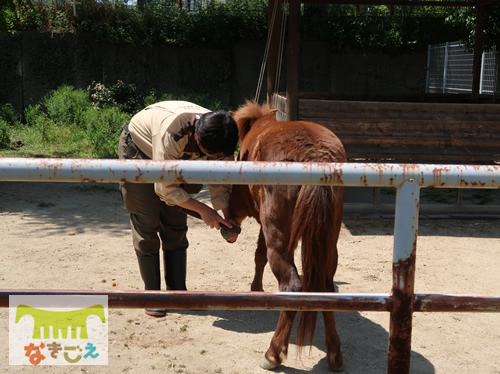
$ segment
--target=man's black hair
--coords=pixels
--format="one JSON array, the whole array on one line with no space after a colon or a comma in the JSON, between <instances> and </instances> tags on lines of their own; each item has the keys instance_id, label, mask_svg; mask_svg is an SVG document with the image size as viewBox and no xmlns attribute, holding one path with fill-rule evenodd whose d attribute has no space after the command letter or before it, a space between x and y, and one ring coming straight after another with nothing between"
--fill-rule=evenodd
<instances>
[{"instance_id":1,"label":"man's black hair","mask_svg":"<svg viewBox=\"0 0 500 374\"><path fill-rule=\"evenodd\" d=\"M206 113L201 116L196 125L196 130L195 130L199 144L211 154L223 153L225 157L233 155L237 146L238 140L238 127L233 117L227 112L220 110L218 111Z\"/></svg>"}]
</instances>

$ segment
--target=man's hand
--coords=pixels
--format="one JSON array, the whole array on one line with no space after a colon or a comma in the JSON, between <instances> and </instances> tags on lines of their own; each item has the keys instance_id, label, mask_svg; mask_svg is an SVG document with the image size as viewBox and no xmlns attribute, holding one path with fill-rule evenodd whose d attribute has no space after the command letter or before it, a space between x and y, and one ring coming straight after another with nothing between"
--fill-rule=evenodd
<instances>
[{"instance_id":1,"label":"man's hand","mask_svg":"<svg viewBox=\"0 0 500 374\"><path fill-rule=\"evenodd\" d=\"M201 209L203 210L199 212L202 218L206 225L212 227L210 228L215 228L220 231L220 225L221 223L227 226L228 227L232 227L232 224L231 224L222 218L216 211L209 207L205 205L206 209Z\"/></svg>"},{"instance_id":2,"label":"man's hand","mask_svg":"<svg viewBox=\"0 0 500 374\"><path fill-rule=\"evenodd\" d=\"M215 210L204 204L194 199L190 198L189 200L181 204L177 205L181 207L198 213L207 226L220 230L220 225L221 223L229 227L233 227L232 222L226 220L219 215Z\"/></svg>"},{"instance_id":3,"label":"man's hand","mask_svg":"<svg viewBox=\"0 0 500 374\"><path fill-rule=\"evenodd\" d=\"M238 233L229 231L230 230L225 230L221 230L221 233L225 240L229 243L233 243L237 240L238 236ZM222 211L227 222L230 222L232 226L230 227L237 227L239 228L240 226L233 218L229 210L229 208L223 208Z\"/></svg>"}]
</instances>

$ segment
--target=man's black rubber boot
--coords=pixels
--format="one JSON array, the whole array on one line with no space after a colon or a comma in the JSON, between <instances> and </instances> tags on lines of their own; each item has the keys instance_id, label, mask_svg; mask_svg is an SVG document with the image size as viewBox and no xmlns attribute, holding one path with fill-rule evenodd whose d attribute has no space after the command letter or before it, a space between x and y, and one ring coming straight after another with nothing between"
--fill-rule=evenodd
<instances>
[{"instance_id":1,"label":"man's black rubber boot","mask_svg":"<svg viewBox=\"0 0 500 374\"><path fill-rule=\"evenodd\" d=\"M169 250L163 251L164 257L165 276L165 280L167 285L167 290L180 290L187 291L186 282L187 252L187 251L183 249L181 250Z\"/></svg>"},{"instance_id":2,"label":"man's black rubber boot","mask_svg":"<svg viewBox=\"0 0 500 374\"><path fill-rule=\"evenodd\" d=\"M137 256L140 272L145 285L145 290L161 290L161 279L159 259L159 254L151 256ZM146 314L157 317L164 317L167 312L165 309L150 309L146 309Z\"/></svg>"}]
</instances>

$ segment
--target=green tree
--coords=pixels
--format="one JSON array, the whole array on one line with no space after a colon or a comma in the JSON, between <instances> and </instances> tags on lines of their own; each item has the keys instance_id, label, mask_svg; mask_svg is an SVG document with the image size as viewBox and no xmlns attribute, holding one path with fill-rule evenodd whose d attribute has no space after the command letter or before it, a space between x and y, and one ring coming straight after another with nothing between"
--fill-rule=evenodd
<instances>
[{"instance_id":1,"label":"green tree","mask_svg":"<svg viewBox=\"0 0 500 374\"><path fill-rule=\"evenodd\" d=\"M496 2L485 6L484 11L483 47L483 50L487 51L496 46L500 49L500 2ZM460 41L469 48L473 48L475 40L476 8L474 7L457 7L453 11L447 19L447 22L454 27L460 27L468 30L468 35Z\"/></svg>"},{"instance_id":2,"label":"green tree","mask_svg":"<svg viewBox=\"0 0 500 374\"><path fill-rule=\"evenodd\" d=\"M14 22L15 19L21 19L20 9L29 7L33 7L31 0L0 0L0 34L8 32L13 32Z\"/></svg>"},{"instance_id":3,"label":"green tree","mask_svg":"<svg viewBox=\"0 0 500 374\"><path fill-rule=\"evenodd\" d=\"M78 14L74 15L71 3L39 0L0 0L0 32L16 30L37 30L41 32L87 32L106 42L142 45L211 46L225 46L240 40L265 40L267 36L267 10L268 0L236 0L229 2L218 0L203 1L196 12L180 11L176 2L157 0L145 0L134 7L125 0L78 1ZM397 50L403 47L423 49L432 44L460 40L470 47L474 41L476 16L474 7L404 6L371 5L325 4L317 6L305 4L301 25L301 39L328 40L338 48L352 47L357 48L391 48ZM484 47L487 51L500 40L500 1L485 6Z\"/></svg>"}]
</instances>

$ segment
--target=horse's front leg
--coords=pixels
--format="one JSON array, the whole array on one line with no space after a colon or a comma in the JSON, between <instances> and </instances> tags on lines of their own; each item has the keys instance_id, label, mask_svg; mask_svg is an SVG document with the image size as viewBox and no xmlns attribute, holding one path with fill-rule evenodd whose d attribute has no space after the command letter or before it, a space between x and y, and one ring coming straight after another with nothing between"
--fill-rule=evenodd
<instances>
[{"instance_id":1,"label":"horse's front leg","mask_svg":"<svg viewBox=\"0 0 500 374\"><path fill-rule=\"evenodd\" d=\"M262 285L264 269L267 262L267 248L263 232L261 227L258 239L256 252L255 253L255 269L254 278L251 285L251 291L263 291L263 285Z\"/></svg>"}]
</instances>

